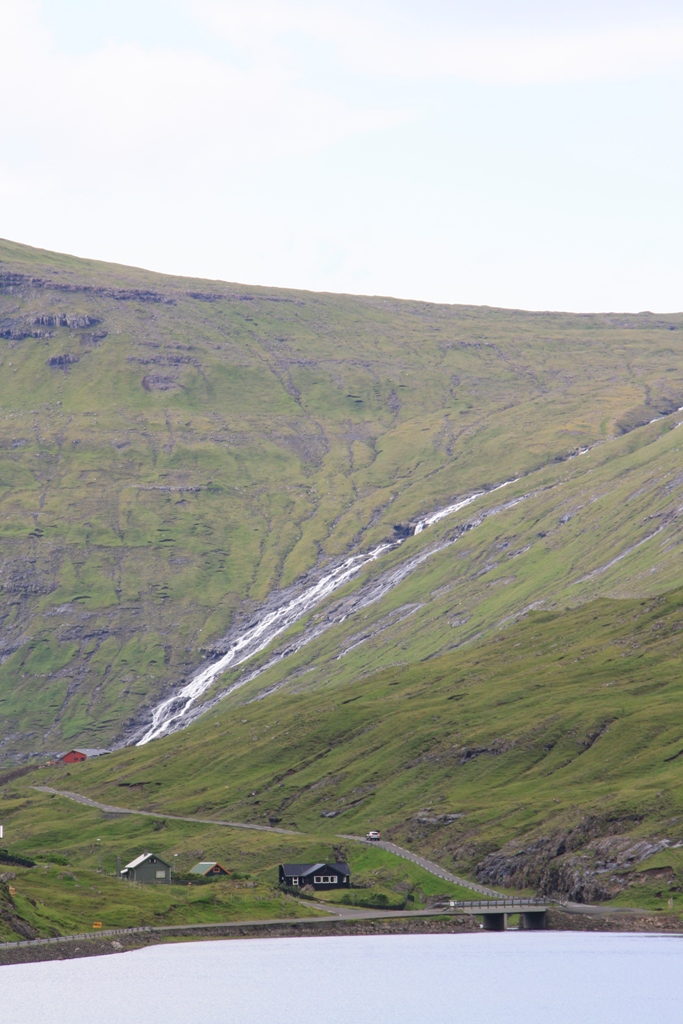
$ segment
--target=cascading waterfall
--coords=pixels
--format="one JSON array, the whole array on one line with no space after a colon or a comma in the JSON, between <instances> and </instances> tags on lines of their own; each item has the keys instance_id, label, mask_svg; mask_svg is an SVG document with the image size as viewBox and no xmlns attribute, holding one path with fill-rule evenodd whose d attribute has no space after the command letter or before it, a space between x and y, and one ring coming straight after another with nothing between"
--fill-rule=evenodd
<instances>
[{"instance_id":1,"label":"cascading waterfall","mask_svg":"<svg viewBox=\"0 0 683 1024\"><path fill-rule=\"evenodd\" d=\"M184 716L199 697L208 690L219 674L231 667L236 667L263 650L280 634L294 624L352 578L364 568L400 542L385 542L368 553L351 557L325 575L299 595L263 615L233 642L229 650L216 661L198 673L178 693L159 704L153 713L151 725L136 745L141 746L169 731L174 724Z\"/></svg>"},{"instance_id":2,"label":"cascading waterfall","mask_svg":"<svg viewBox=\"0 0 683 1024\"><path fill-rule=\"evenodd\" d=\"M381 544L369 552L350 557L331 569L317 581L293 597L283 596L281 604L260 613L260 617L232 642L228 651L217 660L199 672L173 696L159 703L152 713L150 726L137 742L138 746L185 726L215 702L193 709L200 697L208 691L219 675L227 669L237 667L268 647L274 639L319 605L371 563L403 543L404 537L394 541ZM411 532L414 536L481 498L512 484L512 478L493 488L479 490L417 520ZM441 545L412 559L369 590L361 599L358 607L363 607L384 595L427 558L448 545ZM231 686L221 697L256 677L277 661L297 651L326 629L323 624L305 633L265 665L246 675ZM563 461L585 454L606 441L602 440L570 452ZM523 495L504 504L497 511L511 508L530 495ZM608 567L601 567L577 582L587 579ZM683 413L683 406L676 411ZM651 422L664 417L656 417Z\"/></svg>"},{"instance_id":3,"label":"cascading waterfall","mask_svg":"<svg viewBox=\"0 0 683 1024\"><path fill-rule=\"evenodd\" d=\"M140 746L188 724L193 720L191 709L202 695L212 686L218 676L229 668L235 668L262 651L278 636L315 608L369 565L404 542L402 538L395 541L382 543L369 552L349 557L296 596L284 600L280 606L266 611L231 643L229 650L217 660L199 672L173 696L159 703L152 713L150 725L135 745ZM413 535L419 534L429 527L469 505L482 496L491 494L512 482L506 481L494 489L478 491L418 520L414 525ZM397 574L396 583L407 574L408 569ZM420 564L424 559L419 556L414 565Z\"/></svg>"}]
</instances>

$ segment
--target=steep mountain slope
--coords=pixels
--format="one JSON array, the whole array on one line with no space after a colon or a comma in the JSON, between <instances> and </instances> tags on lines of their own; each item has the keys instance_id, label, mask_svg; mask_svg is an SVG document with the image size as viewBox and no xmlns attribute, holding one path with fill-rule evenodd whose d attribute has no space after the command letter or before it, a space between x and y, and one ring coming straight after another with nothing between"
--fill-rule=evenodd
<instances>
[{"instance_id":1,"label":"steep mountain slope","mask_svg":"<svg viewBox=\"0 0 683 1024\"><path fill-rule=\"evenodd\" d=\"M563 613L533 612L494 637L425 663L388 669L345 686L295 694L281 692L237 709L221 703L189 728L139 748L130 748L81 766L40 771L32 780L89 794L109 804L199 817L277 825L338 842L337 836L364 834L369 827L383 828L385 837L428 853L444 866L494 887L530 889L586 902L617 897L666 909L668 898L683 911L683 687L680 670L683 652L683 590L662 597L639 601L600 599Z\"/></svg>"},{"instance_id":2,"label":"steep mountain slope","mask_svg":"<svg viewBox=\"0 0 683 1024\"><path fill-rule=\"evenodd\" d=\"M680 472L682 435L675 427L680 418L673 415L565 462L536 471L493 492L482 493L467 506L375 561L348 593L331 599L263 653L251 659L245 667L227 673L177 721L185 721L220 697L235 706L284 688L289 692L345 685L383 666L420 662L485 635L494 636L532 608L559 609L579 605L602 594L618 598L659 594L680 582L681 517L683 477Z\"/></svg>"},{"instance_id":3,"label":"steep mountain slope","mask_svg":"<svg viewBox=\"0 0 683 1024\"><path fill-rule=\"evenodd\" d=\"M284 591L295 595L338 560L386 541L407 537L274 644L305 638L305 645L226 699L240 702L275 686L344 683L390 663L430 658L517 616L535 602L575 604L601 593L635 596L659 592L677 583L680 442L675 411L683 402L683 316L578 316L323 295L182 279L67 257L4 242L0 244L0 581L2 585L1 746L4 757L55 750L75 741L99 746L144 734L154 705L177 690L208 656L221 651ZM412 538L410 523L479 490L477 501ZM218 680L208 699L241 678L238 670ZM393 569L398 585L370 592ZM407 572L411 561L457 539ZM590 453L561 461L592 444Z\"/></svg>"}]
</instances>

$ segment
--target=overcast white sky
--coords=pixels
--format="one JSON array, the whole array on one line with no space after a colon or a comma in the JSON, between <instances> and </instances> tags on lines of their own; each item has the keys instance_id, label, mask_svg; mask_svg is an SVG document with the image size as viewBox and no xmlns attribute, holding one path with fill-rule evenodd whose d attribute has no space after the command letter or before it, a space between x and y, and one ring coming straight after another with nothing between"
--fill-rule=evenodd
<instances>
[{"instance_id":1,"label":"overcast white sky","mask_svg":"<svg viewBox=\"0 0 683 1024\"><path fill-rule=\"evenodd\" d=\"M0 0L0 236L55 250L184 274L252 283L517 307L586 310L683 310L683 0L329 0Z\"/></svg>"}]
</instances>

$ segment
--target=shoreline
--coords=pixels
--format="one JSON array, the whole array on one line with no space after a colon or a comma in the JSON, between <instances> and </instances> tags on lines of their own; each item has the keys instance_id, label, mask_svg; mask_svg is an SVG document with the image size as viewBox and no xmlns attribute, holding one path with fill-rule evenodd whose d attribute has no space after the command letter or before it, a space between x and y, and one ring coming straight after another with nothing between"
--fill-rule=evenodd
<instances>
[{"instance_id":1,"label":"shoreline","mask_svg":"<svg viewBox=\"0 0 683 1024\"><path fill-rule=\"evenodd\" d=\"M92 932L49 939L28 940L0 944L0 966L116 954L177 941L203 941L220 939L322 937L333 936L466 933L482 931L473 914L441 914L401 916L391 914L329 919L319 918L231 922L214 924L143 927L135 929L112 929L102 933ZM683 935L683 923L678 915L657 913L648 914L641 911L593 914L573 912L555 908L548 910L546 931L634 932Z\"/></svg>"}]
</instances>

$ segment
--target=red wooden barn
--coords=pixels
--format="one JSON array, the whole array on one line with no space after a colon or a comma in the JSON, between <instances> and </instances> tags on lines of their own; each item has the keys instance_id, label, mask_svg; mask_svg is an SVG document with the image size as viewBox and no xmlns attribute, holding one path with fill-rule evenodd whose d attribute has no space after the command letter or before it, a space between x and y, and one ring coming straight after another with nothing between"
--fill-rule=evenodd
<instances>
[{"instance_id":1,"label":"red wooden barn","mask_svg":"<svg viewBox=\"0 0 683 1024\"><path fill-rule=\"evenodd\" d=\"M84 761L90 758L99 756L111 752L107 749L87 748L75 748L63 754L59 755L60 760L67 764L72 764Z\"/></svg>"}]
</instances>

